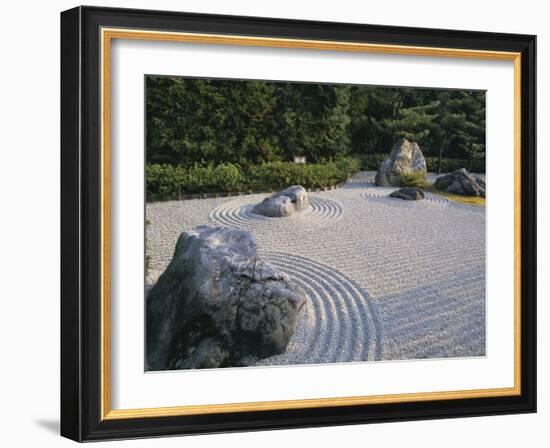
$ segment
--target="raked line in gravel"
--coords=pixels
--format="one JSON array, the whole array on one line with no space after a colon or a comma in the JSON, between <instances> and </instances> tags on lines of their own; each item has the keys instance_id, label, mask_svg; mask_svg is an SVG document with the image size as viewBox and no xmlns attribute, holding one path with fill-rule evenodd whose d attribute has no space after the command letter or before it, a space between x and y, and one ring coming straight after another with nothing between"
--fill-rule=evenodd
<instances>
[{"instance_id":1,"label":"raked line in gravel","mask_svg":"<svg viewBox=\"0 0 550 448\"><path fill-rule=\"evenodd\" d=\"M261 256L288 275L307 292L308 302L285 353L260 361L259 365L278 365L335 362L485 356L485 208L456 204L436 195L427 194L427 200L405 201L386 197L393 189L374 187L372 172L360 172L338 189L310 194L311 204L308 209L289 218L267 218L250 213L251 207L267 195L256 195L148 203L146 207L151 264L147 283L153 284L172 258L175 242L181 232L198 225L207 224L246 228L255 235Z\"/></svg>"}]
</instances>

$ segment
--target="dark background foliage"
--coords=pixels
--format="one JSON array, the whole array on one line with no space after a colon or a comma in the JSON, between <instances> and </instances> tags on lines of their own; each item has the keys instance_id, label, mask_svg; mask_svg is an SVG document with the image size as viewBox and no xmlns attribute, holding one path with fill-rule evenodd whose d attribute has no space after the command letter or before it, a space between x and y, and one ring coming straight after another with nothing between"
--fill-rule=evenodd
<instances>
[{"instance_id":1,"label":"dark background foliage","mask_svg":"<svg viewBox=\"0 0 550 448\"><path fill-rule=\"evenodd\" d=\"M394 142L401 137L418 142L426 158L429 171L446 172L462 167L479 172L485 171L485 93L480 91L382 87L378 86L278 82L271 81L194 79L177 77L147 76L146 81L146 109L147 187L148 196L164 197L195 193L271 190L299 182L307 188L322 188L334 186L358 169L376 169L389 153ZM307 164L299 167L293 163L293 156L307 157Z\"/></svg>"},{"instance_id":2,"label":"dark background foliage","mask_svg":"<svg viewBox=\"0 0 550 448\"><path fill-rule=\"evenodd\" d=\"M382 87L378 86L322 84L256 81L195 79L150 76L146 78L147 163L165 163L181 165L234 163L243 165L292 160L293 155L306 155L308 162L319 163L349 155L365 155L389 152L395 140L404 137L419 143L425 156L470 160L483 158L485 151L485 92L477 91Z\"/></svg>"}]
</instances>

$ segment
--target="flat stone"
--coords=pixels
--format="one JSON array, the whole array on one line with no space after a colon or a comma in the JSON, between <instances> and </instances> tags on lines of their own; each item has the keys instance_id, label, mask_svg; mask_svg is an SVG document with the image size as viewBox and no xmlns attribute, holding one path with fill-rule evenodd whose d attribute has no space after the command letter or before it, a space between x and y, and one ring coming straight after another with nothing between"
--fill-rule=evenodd
<instances>
[{"instance_id":1,"label":"flat stone","mask_svg":"<svg viewBox=\"0 0 550 448\"><path fill-rule=\"evenodd\" d=\"M393 192L389 195L390 197L405 200L422 200L426 197L424 193L420 188L414 187L407 187L399 189Z\"/></svg>"}]
</instances>

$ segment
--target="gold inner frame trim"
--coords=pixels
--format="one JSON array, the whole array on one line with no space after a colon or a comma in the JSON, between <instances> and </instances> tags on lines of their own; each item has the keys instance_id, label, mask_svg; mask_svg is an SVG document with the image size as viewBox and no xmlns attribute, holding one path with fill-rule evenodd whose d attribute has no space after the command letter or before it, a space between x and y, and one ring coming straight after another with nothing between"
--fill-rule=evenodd
<instances>
[{"instance_id":1,"label":"gold inner frame trim","mask_svg":"<svg viewBox=\"0 0 550 448\"><path fill-rule=\"evenodd\" d=\"M521 53L462 49L362 43L205 34L150 31L131 29L101 28L101 35L101 222L101 373L101 406L101 420L194 415L239 412L296 409L358 405L509 396L521 395L521 152ZM514 67L514 264L514 387L499 388L378 395L270 401L222 404L126 409L111 409L110 368L110 152L110 52L112 39L122 39L192 43L320 50L436 57L446 57L513 61Z\"/></svg>"}]
</instances>

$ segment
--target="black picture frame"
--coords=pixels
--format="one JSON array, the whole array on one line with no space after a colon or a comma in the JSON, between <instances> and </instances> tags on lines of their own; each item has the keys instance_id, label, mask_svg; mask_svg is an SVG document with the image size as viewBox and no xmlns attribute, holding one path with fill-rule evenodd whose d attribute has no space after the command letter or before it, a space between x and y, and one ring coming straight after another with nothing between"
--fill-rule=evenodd
<instances>
[{"instance_id":1,"label":"black picture frame","mask_svg":"<svg viewBox=\"0 0 550 448\"><path fill-rule=\"evenodd\" d=\"M77 7L61 14L61 435L79 441L305 427L536 412L536 80L536 36L526 35L322 22L93 7ZM355 405L193 415L111 419L102 419L101 390L101 203L100 101L101 97L100 31L102 27L309 40L385 44L420 47L511 52L521 53L521 260L521 304L520 308L521 338L521 394L513 396L437 400L399 403Z\"/></svg>"}]
</instances>

